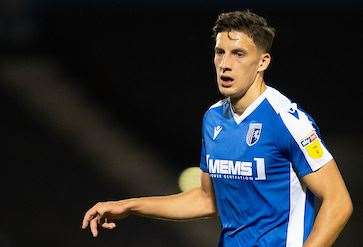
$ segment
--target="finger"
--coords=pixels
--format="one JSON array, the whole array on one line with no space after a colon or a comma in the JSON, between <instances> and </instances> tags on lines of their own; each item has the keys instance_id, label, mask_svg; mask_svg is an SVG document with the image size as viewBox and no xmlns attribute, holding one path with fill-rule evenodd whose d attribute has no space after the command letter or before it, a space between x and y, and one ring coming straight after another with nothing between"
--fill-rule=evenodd
<instances>
[{"instance_id":1,"label":"finger","mask_svg":"<svg viewBox=\"0 0 363 247\"><path fill-rule=\"evenodd\" d=\"M90 221L90 229L92 233L93 237L97 237L98 233L97 227L98 217L98 216L94 218Z\"/></svg>"},{"instance_id":2,"label":"finger","mask_svg":"<svg viewBox=\"0 0 363 247\"><path fill-rule=\"evenodd\" d=\"M83 230L84 229L88 226L89 223L94 217L97 213L97 209L94 207L93 207L87 211L83 219L82 226Z\"/></svg>"},{"instance_id":3,"label":"finger","mask_svg":"<svg viewBox=\"0 0 363 247\"><path fill-rule=\"evenodd\" d=\"M116 224L112 222L110 223L104 223L103 222L102 227L108 229L112 229L116 227Z\"/></svg>"}]
</instances>

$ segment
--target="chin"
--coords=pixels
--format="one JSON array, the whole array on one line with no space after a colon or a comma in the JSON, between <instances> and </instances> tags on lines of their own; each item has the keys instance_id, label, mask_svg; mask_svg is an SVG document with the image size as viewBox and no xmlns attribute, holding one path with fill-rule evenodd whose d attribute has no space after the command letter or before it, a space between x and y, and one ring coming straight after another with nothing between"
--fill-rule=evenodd
<instances>
[{"instance_id":1,"label":"chin","mask_svg":"<svg viewBox=\"0 0 363 247\"><path fill-rule=\"evenodd\" d=\"M223 96L228 97L232 97L233 99L233 95L234 97L237 93L236 90L232 88L228 88L220 86L219 87L219 91Z\"/></svg>"},{"instance_id":2,"label":"chin","mask_svg":"<svg viewBox=\"0 0 363 247\"><path fill-rule=\"evenodd\" d=\"M232 99L238 99L244 96L246 92L247 91L237 90L234 88L233 87L229 88L219 86L219 90L221 94L225 97L228 97Z\"/></svg>"}]
</instances>

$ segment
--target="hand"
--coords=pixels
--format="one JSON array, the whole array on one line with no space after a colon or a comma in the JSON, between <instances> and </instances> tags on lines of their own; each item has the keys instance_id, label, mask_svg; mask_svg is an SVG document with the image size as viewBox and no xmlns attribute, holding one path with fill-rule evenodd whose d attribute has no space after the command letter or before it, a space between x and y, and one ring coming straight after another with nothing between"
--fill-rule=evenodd
<instances>
[{"instance_id":1,"label":"hand","mask_svg":"<svg viewBox=\"0 0 363 247\"><path fill-rule=\"evenodd\" d=\"M117 226L113 221L122 218L127 217L129 213L129 208L127 205L127 200L122 201L118 201L100 202L96 204L91 208L87 211L83 219L82 225L82 229L86 229L89 224L93 236L97 238L98 232L98 228L97 230L98 225L99 225L106 229L113 229Z\"/></svg>"}]
</instances>

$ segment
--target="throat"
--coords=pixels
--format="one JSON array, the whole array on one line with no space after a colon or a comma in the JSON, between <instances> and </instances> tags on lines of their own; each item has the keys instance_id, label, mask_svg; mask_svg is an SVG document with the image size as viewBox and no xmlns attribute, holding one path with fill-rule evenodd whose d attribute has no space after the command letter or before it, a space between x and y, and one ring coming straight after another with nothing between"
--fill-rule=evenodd
<instances>
[{"instance_id":1,"label":"throat","mask_svg":"<svg viewBox=\"0 0 363 247\"><path fill-rule=\"evenodd\" d=\"M259 96L263 94L263 93L267 88L264 82L263 82L257 86L251 85L251 86L243 96L237 99L236 98L232 99L231 97L231 105L233 112L239 116L241 116L245 111Z\"/></svg>"}]
</instances>

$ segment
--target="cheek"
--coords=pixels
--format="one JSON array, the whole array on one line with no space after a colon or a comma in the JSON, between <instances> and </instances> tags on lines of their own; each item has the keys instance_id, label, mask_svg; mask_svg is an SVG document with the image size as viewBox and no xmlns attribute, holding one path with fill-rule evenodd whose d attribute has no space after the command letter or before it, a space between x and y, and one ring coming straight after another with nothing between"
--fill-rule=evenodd
<instances>
[{"instance_id":1,"label":"cheek","mask_svg":"<svg viewBox=\"0 0 363 247\"><path fill-rule=\"evenodd\" d=\"M216 57L214 57L214 64L216 68L218 68L220 63L220 58Z\"/></svg>"},{"instance_id":2,"label":"cheek","mask_svg":"<svg viewBox=\"0 0 363 247\"><path fill-rule=\"evenodd\" d=\"M238 75L242 77L248 77L256 73L256 63L253 61L242 61L244 62L239 62L237 65L238 71L239 69Z\"/></svg>"}]
</instances>

